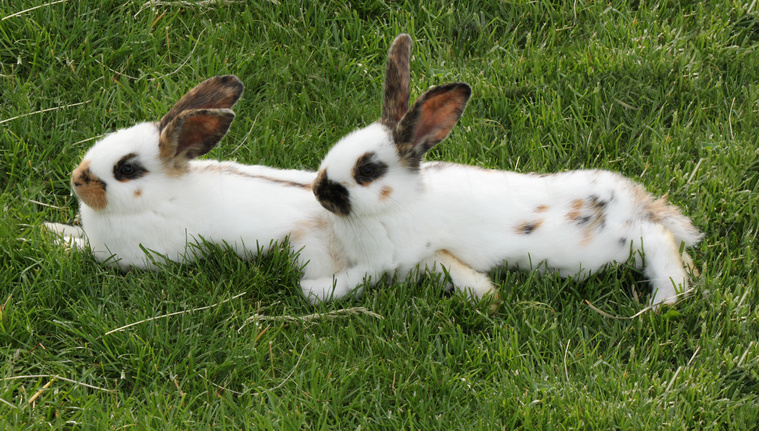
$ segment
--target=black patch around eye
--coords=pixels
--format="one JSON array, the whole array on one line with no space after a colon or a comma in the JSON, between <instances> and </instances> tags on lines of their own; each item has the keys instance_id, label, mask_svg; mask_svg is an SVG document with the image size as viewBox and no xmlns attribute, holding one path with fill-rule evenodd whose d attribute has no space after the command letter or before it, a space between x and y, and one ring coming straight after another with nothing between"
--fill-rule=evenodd
<instances>
[{"instance_id":1,"label":"black patch around eye","mask_svg":"<svg viewBox=\"0 0 759 431\"><path fill-rule=\"evenodd\" d=\"M142 177L148 172L136 159L137 155L132 153L125 156L116 163L113 170L114 178L121 182L132 180Z\"/></svg>"},{"instance_id":2,"label":"black patch around eye","mask_svg":"<svg viewBox=\"0 0 759 431\"><path fill-rule=\"evenodd\" d=\"M381 177L387 172L387 165L380 161L373 160L375 157L375 153L370 152L361 156L356 163L353 170L353 176L358 184L364 186Z\"/></svg>"}]
</instances>

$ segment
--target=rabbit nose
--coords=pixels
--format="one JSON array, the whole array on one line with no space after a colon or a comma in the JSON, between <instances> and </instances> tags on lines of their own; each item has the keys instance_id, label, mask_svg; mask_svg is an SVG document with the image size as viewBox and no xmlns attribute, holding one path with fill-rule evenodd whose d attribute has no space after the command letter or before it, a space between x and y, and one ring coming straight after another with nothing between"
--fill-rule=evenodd
<instances>
[{"instance_id":1,"label":"rabbit nose","mask_svg":"<svg viewBox=\"0 0 759 431\"><path fill-rule=\"evenodd\" d=\"M350 197L347 189L341 184L333 181L329 179L325 171L323 171L318 176L314 183L313 190L314 194L321 205L326 209L331 212L341 216L348 216L351 211Z\"/></svg>"},{"instance_id":2,"label":"rabbit nose","mask_svg":"<svg viewBox=\"0 0 759 431\"><path fill-rule=\"evenodd\" d=\"M72 175L72 184L75 187L80 187L84 185L88 185L92 183L103 183L98 177L93 174L89 168L89 164L88 166L83 164L76 168Z\"/></svg>"}]
</instances>

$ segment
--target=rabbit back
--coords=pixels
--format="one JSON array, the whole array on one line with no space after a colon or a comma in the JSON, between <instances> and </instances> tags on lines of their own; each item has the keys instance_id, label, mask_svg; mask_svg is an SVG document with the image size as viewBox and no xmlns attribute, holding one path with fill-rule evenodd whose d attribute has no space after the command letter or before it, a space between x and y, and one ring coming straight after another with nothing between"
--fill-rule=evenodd
<instances>
[{"instance_id":1,"label":"rabbit back","mask_svg":"<svg viewBox=\"0 0 759 431\"><path fill-rule=\"evenodd\" d=\"M701 235L688 218L682 215L677 207L667 204L665 199L654 200L640 185L616 173L599 170L585 170L546 175L513 173L453 164L431 162L423 166L429 196L441 206L436 211L448 215L448 223L458 220L458 229L440 229L439 246L454 254L463 262L479 270L488 270L499 264L559 272L563 276L577 275L583 276L596 271L608 263L625 261L636 251L645 251L647 231L660 228L664 235L671 235L673 243L691 246L697 243Z\"/></svg>"}]
</instances>

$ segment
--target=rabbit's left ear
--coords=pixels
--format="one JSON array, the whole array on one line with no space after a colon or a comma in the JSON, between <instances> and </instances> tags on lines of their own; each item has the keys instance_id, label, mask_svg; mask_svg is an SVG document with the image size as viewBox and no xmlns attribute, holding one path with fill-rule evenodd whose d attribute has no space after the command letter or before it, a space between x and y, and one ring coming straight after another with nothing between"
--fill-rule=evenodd
<instances>
[{"instance_id":1,"label":"rabbit's left ear","mask_svg":"<svg viewBox=\"0 0 759 431\"><path fill-rule=\"evenodd\" d=\"M410 167L418 168L425 153L439 142L446 138L461 116L471 95L471 87L465 83L452 83L432 88L423 94L403 117L393 132L394 141L401 159Z\"/></svg>"},{"instance_id":2,"label":"rabbit's left ear","mask_svg":"<svg viewBox=\"0 0 759 431\"><path fill-rule=\"evenodd\" d=\"M384 86L384 98L382 110L382 116L380 122L391 129L397 125L403 116L408 111L410 96L410 61L412 45L411 37L407 34L401 34L394 40L388 53Z\"/></svg>"},{"instance_id":3,"label":"rabbit's left ear","mask_svg":"<svg viewBox=\"0 0 759 431\"><path fill-rule=\"evenodd\" d=\"M190 90L178 101L174 105L164 116L161 120L158 128L162 130L173 120L182 113L189 110L208 109L228 109L232 108L242 95L244 87L240 79L233 75L227 75L223 76L216 76L205 80Z\"/></svg>"},{"instance_id":4,"label":"rabbit's left ear","mask_svg":"<svg viewBox=\"0 0 759 431\"><path fill-rule=\"evenodd\" d=\"M199 109L197 110L185 110L179 114L160 131L159 148L160 157L164 164L175 169L182 169L187 161L207 153L226 135L235 116L234 112L228 109Z\"/></svg>"},{"instance_id":5,"label":"rabbit's left ear","mask_svg":"<svg viewBox=\"0 0 759 431\"><path fill-rule=\"evenodd\" d=\"M159 147L160 157L165 165L181 170L189 160L207 153L226 135L235 116L231 109L241 96L244 88L242 83L234 74L209 78L190 90L164 115L159 124Z\"/></svg>"}]
</instances>

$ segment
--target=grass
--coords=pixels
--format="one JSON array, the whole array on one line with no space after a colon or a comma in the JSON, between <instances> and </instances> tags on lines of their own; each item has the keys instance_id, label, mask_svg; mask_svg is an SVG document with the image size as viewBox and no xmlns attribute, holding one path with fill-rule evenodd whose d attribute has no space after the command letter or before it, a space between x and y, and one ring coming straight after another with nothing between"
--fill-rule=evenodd
<instances>
[{"instance_id":1,"label":"grass","mask_svg":"<svg viewBox=\"0 0 759 431\"><path fill-rule=\"evenodd\" d=\"M759 13L751 2L435 1L300 2L90 1L31 2L11 0L0 3L0 348L0 429L181 429L219 427L241 429L749 429L759 421L759 266L757 259L759 153L756 136L759 129ZM124 274L99 266L90 255L66 252L40 230L41 221L72 222L78 209L68 183L69 173L98 136L141 121L158 119L187 89L211 75L234 73L247 85L229 136L208 157L313 170L338 137L379 117L384 56L391 40L402 31L415 38L411 75L413 96L444 82L465 81L474 87L473 99L456 130L427 157L530 173L595 167L621 172L680 206L707 235L693 253L702 273L693 295L670 310L626 319L641 310L650 290L641 273L627 267L610 269L583 282L502 270L495 272L504 304L490 316L458 296L443 293L440 282L380 284L359 297L313 308L297 289L298 273L282 250L248 263L221 248L194 266L168 265L159 272L134 271ZM318 319L289 319L316 313L324 314ZM250 322L254 314L273 317Z\"/></svg>"}]
</instances>

